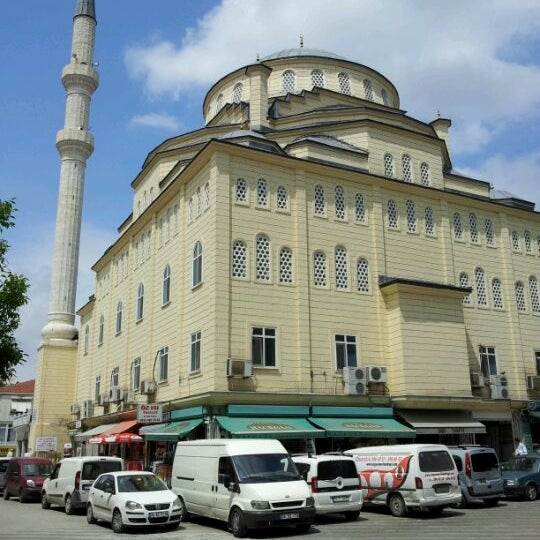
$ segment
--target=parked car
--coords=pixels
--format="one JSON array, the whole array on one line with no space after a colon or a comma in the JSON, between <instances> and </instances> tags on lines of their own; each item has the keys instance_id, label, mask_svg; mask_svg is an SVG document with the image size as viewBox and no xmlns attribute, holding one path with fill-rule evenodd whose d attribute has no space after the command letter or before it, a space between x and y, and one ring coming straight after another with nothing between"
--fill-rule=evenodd
<instances>
[{"instance_id":1,"label":"parked car","mask_svg":"<svg viewBox=\"0 0 540 540\"><path fill-rule=\"evenodd\" d=\"M153 473L147 472L120 471L103 474L99 476L90 489L87 505L87 520L90 525L99 520L110 522L115 533L120 533L130 526L152 526L159 525L177 527L182 518L182 506L177 496Z\"/></svg>"},{"instance_id":2,"label":"parked car","mask_svg":"<svg viewBox=\"0 0 540 540\"><path fill-rule=\"evenodd\" d=\"M42 458L32 458L25 457L21 458L12 458L9 462L6 473L6 479L3 496L6 501L12 496L18 497L20 502L24 503L31 499L39 499L43 483L46 477L51 473L53 466L50 460Z\"/></svg>"},{"instance_id":3,"label":"parked car","mask_svg":"<svg viewBox=\"0 0 540 540\"><path fill-rule=\"evenodd\" d=\"M364 503L387 505L394 516L399 517L405 516L410 508L425 509L436 515L446 508L461 501L461 494L456 467L446 445L410 444L359 448L346 451L343 453L354 458L360 477L364 494Z\"/></svg>"},{"instance_id":4,"label":"parked car","mask_svg":"<svg viewBox=\"0 0 540 540\"><path fill-rule=\"evenodd\" d=\"M317 456L293 455L292 459L301 475L308 484L315 502L316 514L341 513L349 520L355 520L359 517L362 506L362 490L354 459L349 457L322 454Z\"/></svg>"},{"instance_id":5,"label":"parked car","mask_svg":"<svg viewBox=\"0 0 540 540\"><path fill-rule=\"evenodd\" d=\"M172 472L172 488L188 513L201 515L227 522L235 537L245 537L249 529L283 526L295 527L300 531L308 531L315 517L314 501L309 488L281 443L276 440L250 439L219 439L178 442Z\"/></svg>"},{"instance_id":6,"label":"parked car","mask_svg":"<svg viewBox=\"0 0 540 540\"><path fill-rule=\"evenodd\" d=\"M91 486L98 476L104 473L123 470L123 460L115 457L97 457L78 457L66 458L57 463L50 476L44 481L41 494L42 509L49 509L51 504L63 506L66 514L71 515L78 509L86 507L89 491Z\"/></svg>"},{"instance_id":7,"label":"parked car","mask_svg":"<svg viewBox=\"0 0 540 540\"><path fill-rule=\"evenodd\" d=\"M0 458L0 492L3 492L6 480L6 473L9 461L12 459L10 458Z\"/></svg>"},{"instance_id":8,"label":"parked car","mask_svg":"<svg viewBox=\"0 0 540 540\"><path fill-rule=\"evenodd\" d=\"M459 483L461 487L462 497L462 504L481 501L490 506L496 506L501 498L504 494L503 485L503 480L496 452L491 448L475 446L461 446L457 447L448 447L457 466Z\"/></svg>"},{"instance_id":9,"label":"parked car","mask_svg":"<svg viewBox=\"0 0 540 540\"><path fill-rule=\"evenodd\" d=\"M502 473L504 484L504 493L509 497L519 496L531 501L536 500L540 489L540 453L537 453L524 456L517 456L502 464Z\"/></svg>"}]
</instances>

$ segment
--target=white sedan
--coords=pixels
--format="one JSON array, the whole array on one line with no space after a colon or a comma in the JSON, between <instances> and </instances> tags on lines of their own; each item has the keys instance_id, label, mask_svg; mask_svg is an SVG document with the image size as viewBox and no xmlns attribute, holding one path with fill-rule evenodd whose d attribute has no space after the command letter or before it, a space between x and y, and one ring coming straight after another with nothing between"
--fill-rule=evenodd
<instances>
[{"instance_id":1,"label":"white sedan","mask_svg":"<svg viewBox=\"0 0 540 540\"><path fill-rule=\"evenodd\" d=\"M161 525L173 527L177 527L183 517L183 508L177 496L154 474L147 472L119 471L100 475L95 481L90 490L87 505L87 521L91 524L99 520L110 522L115 533L120 533L128 526L148 526Z\"/></svg>"}]
</instances>

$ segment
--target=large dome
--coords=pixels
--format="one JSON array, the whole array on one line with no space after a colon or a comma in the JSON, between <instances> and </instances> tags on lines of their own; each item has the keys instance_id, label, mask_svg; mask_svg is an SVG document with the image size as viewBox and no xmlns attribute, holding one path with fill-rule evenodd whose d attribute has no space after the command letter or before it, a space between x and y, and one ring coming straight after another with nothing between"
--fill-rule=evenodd
<instances>
[{"instance_id":1,"label":"large dome","mask_svg":"<svg viewBox=\"0 0 540 540\"><path fill-rule=\"evenodd\" d=\"M348 59L335 53L320 49L299 47L298 48L284 49L273 53L262 58L261 57L261 61L271 60L281 58L304 56L324 57L342 60L348 60Z\"/></svg>"}]
</instances>

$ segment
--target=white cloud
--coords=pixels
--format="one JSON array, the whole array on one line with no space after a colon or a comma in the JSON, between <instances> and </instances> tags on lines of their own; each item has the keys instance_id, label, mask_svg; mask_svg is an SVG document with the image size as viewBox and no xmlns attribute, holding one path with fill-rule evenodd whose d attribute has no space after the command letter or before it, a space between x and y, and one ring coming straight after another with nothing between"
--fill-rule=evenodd
<instances>
[{"instance_id":1,"label":"white cloud","mask_svg":"<svg viewBox=\"0 0 540 540\"><path fill-rule=\"evenodd\" d=\"M41 337L41 331L47 320L53 248L54 224L50 223L41 224L35 223L28 230L26 236L20 237L17 243L12 245L9 256L11 270L24 274L30 281L29 302L21 311L21 324L16 334L19 345L27 355L26 362L17 368L17 380L23 380L33 378L35 373L37 350ZM90 268L113 240L114 236L112 231L105 231L85 222L82 227L78 282L77 307L83 304L88 296L94 291L94 273Z\"/></svg>"},{"instance_id":2,"label":"white cloud","mask_svg":"<svg viewBox=\"0 0 540 540\"><path fill-rule=\"evenodd\" d=\"M176 118L167 114L151 113L140 115L135 115L130 121L130 126L139 126L177 131L179 128L179 124Z\"/></svg>"},{"instance_id":3,"label":"white cloud","mask_svg":"<svg viewBox=\"0 0 540 540\"><path fill-rule=\"evenodd\" d=\"M158 41L130 46L125 55L126 66L133 77L142 81L146 92L152 97L171 96L175 98L195 87L208 87L221 76L238 67L255 61L256 55L298 45L298 34L304 33L306 47L328 49L379 70L395 83L402 97L402 106L418 117L431 120L439 108L442 115L453 118L455 128L454 147L462 153L474 153L486 146L502 124L538 114L540 107L540 68L534 65L522 65L509 59L540 27L540 2L533 0L508 1L498 0L456 0L452 2L419 2L412 0L341 0L333 3L323 0L276 0L269 2L262 0L225 0L199 20L197 26L187 31L180 42Z\"/></svg>"}]
</instances>

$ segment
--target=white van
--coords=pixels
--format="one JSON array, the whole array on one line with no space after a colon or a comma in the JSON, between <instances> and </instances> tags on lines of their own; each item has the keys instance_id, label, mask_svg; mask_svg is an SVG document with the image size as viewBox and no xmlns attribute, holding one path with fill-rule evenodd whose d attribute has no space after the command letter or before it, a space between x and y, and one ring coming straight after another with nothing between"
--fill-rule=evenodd
<instances>
[{"instance_id":1,"label":"white van","mask_svg":"<svg viewBox=\"0 0 540 540\"><path fill-rule=\"evenodd\" d=\"M426 509L435 514L441 512L446 507L461 502L461 494L456 467L446 445L411 444L360 448L345 451L344 454L354 458L363 488L365 503L386 504L394 516L400 517L405 516L409 508Z\"/></svg>"},{"instance_id":2,"label":"white van","mask_svg":"<svg viewBox=\"0 0 540 540\"><path fill-rule=\"evenodd\" d=\"M62 459L57 463L49 477L44 481L41 494L42 508L49 509L52 504L63 506L67 515L71 515L79 508L86 507L90 487L98 476L104 473L123 470L123 460L115 457L75 457Z\"/></svg>"},{"instance_id":3,"label":"white van","mask_svg":"<svg viewBox=\"0 0 540 540\"><path fill-rule=\"evenodd\" d=\"M245 537L249 529L278 526L293 526L302 531L308 531L315 516L314 501L307 486L282 444L278 440L258 439L211 439L205 440L178 442L173 465L171 487L181 501L184 515L195 514L226 521L235 537Z\"/></svg>"}]
</instances>

